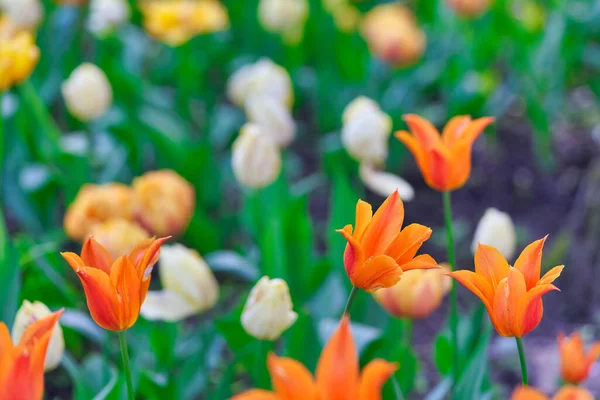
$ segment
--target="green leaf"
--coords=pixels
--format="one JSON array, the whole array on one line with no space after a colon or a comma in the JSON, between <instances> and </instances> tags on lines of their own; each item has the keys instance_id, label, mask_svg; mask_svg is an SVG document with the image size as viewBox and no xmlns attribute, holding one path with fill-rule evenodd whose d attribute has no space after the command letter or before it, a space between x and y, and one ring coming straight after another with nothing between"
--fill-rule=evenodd
<instances>
[{"instance_id":1,"label":"green leaf","mask_svg":"<svg viewBox=\"0 0 600 400\"><path fill-rule=\"evenodd\" d=\"M454 395L454 399L458 400L477 399L481 399L484 392L483 387L488 369L488 354L489 342L491 335L491 327L488 325L477 344L462 373L455 387Z\"/></svg>"},{"instance_id":2,"label":"green leaf","mask_svg":"<svg viewBox=\"0 0 600 400\"><path fill-rule=\"evenodd\" d=\"M19 305L19 294L21 287L21 272L15 256L15 252L9 242L3 216L0 214L0 297L0 320L11 326L15 315Z\"/></svg>"},{"instance_id":3,"label":"green leaf","mask_svg":"<svg viewBox=\"0 0 600 400\"><path fill-rule=\"evenodd\" d=\"M447 337L443 335L440 335L436 337L434 345L434 361L438 371L442 375L447 376L451 373L452 363L452 345L451 340Z\"/></svg>"}]
</instances>

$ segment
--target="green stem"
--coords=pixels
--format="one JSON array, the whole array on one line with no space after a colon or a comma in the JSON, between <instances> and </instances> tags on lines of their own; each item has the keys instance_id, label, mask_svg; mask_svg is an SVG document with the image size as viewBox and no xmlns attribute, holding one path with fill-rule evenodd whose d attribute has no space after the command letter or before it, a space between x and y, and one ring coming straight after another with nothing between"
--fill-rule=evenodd
<instances>
[{"instance_id":1,"label":"green stem","mask_svg":"<svg viewBox=\"0 0 600 400\"><path fill-rule=\"evenodd\" d=\"M59 130L47 109L43 101L34 88L30 81L28 79L19 86L20 94L29 105L35 117L38 121L45 132L53 141L58 142L61 136L60 130Z\"/></svg>"},{"instance_id":2,"label":"green stem","mask_svg":"<svg viewBox=\"0 0 600 400\"><path fill-rule=\"evenodd\" d=\"M449 320L451 332L451 338L453 351L452 354L452 360L454 384L457 382L459 374L458 343L458 316L456 280L452 279L452 283L450 295L450 315ZM452 271L456 270L456 262L454 246L454 241L452 225L452 210L450 192L447 191L442 193L444 208L448 261Z\"/></svg>"},{"instance_id":3,"label":"green stem","mask_svg":"<svg viewBox=\"0 0 600 400\"><path fill-rule=\"evenodd\" d=\"M265 389L269 388L269 376L267 368L267 357L270 350L272 342L265 340L259 340L258 345L256 361L256 366L257 376L256 374L257 381L256 383L258 388Z\"/></svg>"},{"instance_id":4,"label":"green stem","mask_svg":"<svg viewBox=\"0 0 600 400\"><path fill-rule=\"evenodd\" d=\"M407 347L410 347L412 343L412 335L413 321L409 318L405 318L404 321L404 330L403 334L404 342Z\"/></svg>"},{"instance_id":5,"label":"green stem","mask_svg":"<svg viewBox=\"0 0 600 400\"><path fill-rule=\"evenodd\" d=\"M134 393L131 375L130 362L128 352L127 341L125 331L119 331L118 334L120 345L122 360L126 378L128 397L129 400L134 400Z\"/></svg>"},{"instance_id":6,"label":"green stem","mask_svg":"<svg viewBox=\"0 0 600 400\"><path fill-rule=\"evenodd\" d=\"M344 315L347 314L349 315L350 310L352 305L354 301L354 299L358 291L358 288L355 286L353 286L350 293L348 298L347 303L344 310Z\"/></svg>"},{"instance_id":7,"label":"green stem","mask_svg":"<svg viewBox=\"0 0 600 400\"><path fill-rule=\"evenodd\" d=\"M392 377L392 382L394 389L396 400L404 400L404 396L403 395L397 378L395 374L393 374Z\"/></svg>"},{"instance_id":8,"label":"green stem","mask_svg":"<svg viewBox=\"0 0 600 400\"><path fill-rule=\"evenodd\" d=\"M528 374L527 370L526 359L523 345L522 338L516 337L517 346L519 354L520 364L521 364L522 382L523 385L528 385Z\"/></svg>"}]
</instances>

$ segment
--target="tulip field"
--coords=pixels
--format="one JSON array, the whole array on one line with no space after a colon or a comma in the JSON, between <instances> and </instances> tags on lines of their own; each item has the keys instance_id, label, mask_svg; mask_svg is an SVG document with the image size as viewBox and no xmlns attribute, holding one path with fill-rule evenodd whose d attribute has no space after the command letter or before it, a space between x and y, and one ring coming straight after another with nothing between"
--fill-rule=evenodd
<instances>
[{"instance_id":1,"label":"tulip field","mask_svg":"<svg viewBox=\"0 0 600 400\"><path fill-rule=\"evenodd\" d=\"M72 399L77 400L229 400L590 400L600 396L600 0L0 0L0 201L0 400Z\"/></svg>"}]
</instances>

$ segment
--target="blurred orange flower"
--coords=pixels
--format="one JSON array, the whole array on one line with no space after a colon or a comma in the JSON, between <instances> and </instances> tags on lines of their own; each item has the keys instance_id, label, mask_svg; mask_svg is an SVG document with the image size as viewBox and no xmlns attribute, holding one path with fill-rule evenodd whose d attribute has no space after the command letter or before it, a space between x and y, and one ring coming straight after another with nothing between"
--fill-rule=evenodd
<instances>
[{"instance_id":1,"label":"blurred orange flower","mask_svg":"<svg viewBox=\"0 0 600 400\"><path fill-rule=\"evenodd\" d=\"M469 177L471 170L471 155L473 143L486 127L495 120L491 117L485 117L474 120L469 116L456 116L447 123L441 135L435 127L427 120L417 115L410 114L403 116L412 134L405 131L398 131L395 135L412 153L415 158L427 184L434 189L440 191L451 191L462 187Z\"/></svg>"},{"instance_id":2,"label":"blurred orange flower","mask_svg":"<svg viewBox=\"0 0 600 400\"><path fill-rule=\"evenodd\" d=\"M574 384L580 384L588 378L592 366L600 356L600 341L594 343L586 354L583 340L580 334L576 332L567 338L564 333L560 333L558 337L558 343L561 359L561 377L567 382Z\"/></svg>"},{"instance_id":3,"label":"blurred orange flower","mask_svg":"<svg viewBox=\"0 0 600 400\"><path fill-rule=\"evenodd\" d=\"M448 6L453 9L456 14L464 18L476 18L484 14L490 8L491 4L491 0L447 0Z\"/></svg>"},{"instance_id":4,"label":"blurred orange flower","mask_svg":"<svg viewBox=\"0 0 600 400\"><path fill-rule=\"evenodd\" d=\"M419 269L438 268L437 262L430 256L425 254L414 257L423 242L430 238L432 232L430 228L417 224L412 224L401 230L404 217L404 207L398 192L394 191L373 215L371 205L361 200L358 201L356 209L356 226L347 225L342 229L336 231L343 235L348 242L344 255L344 265L348 276L354 286L369 292L382 288L388 288L394 286L400 279L404 271Z\"/></svg>"},{"instance_id":5,"label":"blurred orange flower","mask_svg":"<svg viewBox=\"0 0 600 400\"><path fill-rule=\"evenodd\" d=\"M442 302L444 297L449 290L451 285L451 279L446 274L451 270L447 267L442 266L442 268L429 270L418 270L408 271L402 275L402 279L395 285L389 288L380 289L374 293L374 297L385 310L392 315L398 318L408 317L416 319L425 318L438 308Z\"/></svg>"},{"instance_id":6,"label":"blurred orange flower","mask_svg":"<svg viewBox=\"0 0 600 400\"><path fill-rule=\"evenodd\" d=\"M552 400L593 400L593 396L585 389L569 385L565 385L552 397ZM548 396L542 392L534 388L527 386L519 386L514 391L510 399L511 400L551 400Z\"/></svg>"},{"instance_id":7,"label":"blurred orange flower","mask_svg":"<svg viewBox=\"0 0 600 400\"><path fill-rule=\"evenodd\" d=\"M148 291L152 269L160 254L160 245L169 238L151 239L143 241L127 256L123 255L114 261L105 248L90 237L85 242L82 249L81 256L71 252L61 254L79 276L84 289L91 316L98 325L105 329L115 331L123 331L133 326L139 316L139 312Z\"/></svg>"},{"instance_id":8,"label":"blurred orange flower","mask_svg":"<svg viewBox=\"0 0 600 400\"><path fill-rule=\"evenodd\" d=\"M522 337L538 326L543 314L542 296L550 291L559 289L551 283L559 277L564 267L563 265L554 267L540 279L542 251L546 237L532 243L525 248L516 261L512 268L496 248L481 244L477 248L474 259L475 267L475 272L467 270L456 271L449 274L482 300L487 310L492 323L499 334L508 337Z\"/></svg>"},{"instance_id":9,"label":"blurred orange flower","mask_svg":"<svg viewBox=\"0 0 600 400\"><path fill-rule=\"evenodd\" d=\"M295 360L270 354L267 364L271 376L274 392L258 389L253 389L235 396L230 400L343 400L347 399L366 400L381 400L381 388L397 368L397 365L380 359L376 359L367 364L359 375L359 364L358 355L349 325L349 319L346 314L342 319L338 328L323 349L316 371L316 380L302 364Z\"/></svg>"},{"instance_id":10,"label":"blurred orange flower","mask_svg":"<svg viewBox=\"0 0 600 400\"><path fill-rule=\"evenodd\" d=\"M12 342L8 328L4 323L0 323L0 399L41 400L43 396L44 382L44 366L47 348L56 324L64 311L60 310L31 324L27 329L16 346Z\"/></svg>"}]
</instances>

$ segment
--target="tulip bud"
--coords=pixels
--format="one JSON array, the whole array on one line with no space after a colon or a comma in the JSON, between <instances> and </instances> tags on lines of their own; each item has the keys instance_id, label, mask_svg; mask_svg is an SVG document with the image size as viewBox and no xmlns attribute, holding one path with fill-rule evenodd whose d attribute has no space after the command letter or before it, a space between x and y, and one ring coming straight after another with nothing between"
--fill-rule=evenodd
<instances>
[{"instance_id":1,"label":"tulip bud","mask_svg":"<svg viewBox=\"0 0 600 400\"><path fill-rule=\"evenodd\" d=\"M187 248L180 244L162 246L159 262L159 273L163 291L149 291L140 312L146 319L153 320L179 321L209 309L217 302L219 293L218 283L209 267L200 255L195 251Z\"/></svg>"},{"instance_id":2,"label":"tulip bud","mask_svg":"<svg viewBox=\"0 0 600 400\"><path fill-rule=\"evenodd\" d=\"M296 133L296 126L291 114L286 107L271 97L255 95L257 96L250 96L247 101L245 107L248 122L258 125L265 134L269 136L281 147L286 147L294 140Z\"/></svg>"},{"instance_id":3,"label":"tulip bud","mask_svg":"<svg viewBox=\"0 0 600 400\"><path fill-rule=\"evenodd\" d=\"M147 232L134 222L121 218L113 218L92 226L89 233L99 243L105 248L115 260L120 256L129 254L138 244L149 237Z\"/></svg>"},{"instance_id":4,"label":"tulip bud","mask_svg":"<svg viewBox=\"0 0 600 400\"><path fill-rule=\"evenodd\" d=\"M68 79L62 85L62 92L67 108L72 115L83 121L87 121L95 119L101 116L108 110L112 103L112 89L106 76L102 70L93 64L89 63L83 63L73 71Z\"/></svg>"},{"instance_id":5,"label":"tulip bud","mask_svg":"<svg viewBox=\"0 0 600 400\"><path fill-rule=\"evenodd\" d=\"M88 21L87 24L89 31L99 36L103 36L116 30L130 19L130 10L129 5L126 0L92 0L90 4Z\"/></svg>"},{"instance_id":6,"label":"tulip bud","mask_svg":"<svg viewBox=\"0 0 600 400\"><path fill-rule=\"evenodd\" d=\"M43 6L39 0L0 0L0 9L5 16L9 18L16 27L20 29L31 31L35 30L42 21L44 14Z\"/></svg>"},{"instance_id":7,"label":"tulip bud","mask_svg":"<svg viewBox=\"0 0 600 400\"><path fill-rule=\"evenodd\" d=\"M295 322L298 316L292 309L292 303L287 283L283 280L278 278L270 280L267 276L263 276L257 283L251 291L244 307L241 318L241 322L243 327L248 334L258 339L274 341Z\"/></svg>"},{"instance_id":8,"label":"tulip bud","mask_svg":"<svg viewBox=\"0 0 600 400\"><path fill-rule=\"evenodd\" d=\"M467 18L476 18L484 14L489 8L491 4L491 0L446 0L449 7L453 9L456 14L462 17Z\"/></svg>"},{"instance_id":9,"label":"tulip bud","mask_svg":"<svg viewBox=\"0 0 600 400\"><path fill-rule=\"evenodd\" d=\"M52 313L46 305L38 301L32 303L27 300L24 300L16 315L11 334L13 343L18 343L28 327L35 322L48 316ZM58 323L56 323L47 349L44 367L45 372L55 369L60 364L65 347L64 339L62 329Z\"/></svg>"},{"instance_id":10,"label":"tulip bud","mask_svg":"<svg viewBox=\"0 0 600 400\"><path fill-rule=\"evenodd\" d=\"M255 95L269 97L290 109L293 103L293 92L291 80L286 70L272 62L270 59L262 58L255 63L244 66L235 72L230 78L227 85L227 94L230 100L235 104L239 106L245 106L249 97Z\"/></svg>"},{"instance_id":11,"label":"tulip bud","mask_svg":"<svg viewBox=\"0 0 600 400\"><path fill-rule=\"evenodd\" d=\"M242 185L249 188L261 188L269 185L275 181L279 175L281 170L281 151L277 144L272 137L262 131L262 127L254 124L247 123L242 128L239 135L234 142L232 146L232 168L237 181Z\"/></svg>"},{"instance_id":12,"label":"tulip bud","mask_svg":"<svg viewBox=\"0 0 600 400\"><path fill-rule=\"evenodd\" d=\"M333 14L334 22L337 28L342 32L349 33L354 32L357 28L359 24L361 18L361 14L357 7L346 3L334 9Z\"/></svg>"},{"instance_id":13,"label":"tulip bud","mask_svg":"<svg viewBox=\"0 0 600 400\"><path fill-rule=\"evenodd\" d=\"M34 38L30 32L25 31L21 31L5 18L1 18L2 24L2 35L0 35L0 91L4 91L9 89L13 86L21 83L29 77L37 64L40 54L39 48L35 44Z\"/></svg>"},{"instance_id":14,"label":"tulip bud","mask_svg":"<svg viewBox=\"0 0 600 400\"><path fill-rule=\"evenodd\" d=\"M119 183L110 183L102 185L87 184L80 189L75 199L68 208L63 221L64 229L68 236L72 239L81 241L85 239L96 224L101 223L114 218L121 218L130 221L133 217L133 191L126 185Z\"/></svg>"},{"instance_id":15,"label":"tulip bud","mask_svg":"<svg viewBox=\"0 0 600 400\"><path fill-rule=\"evenodd\" d=\"M414 197L414 190L410 184L400 177L391 173L377 170L367 163L361 163L359 170L359 175L365 186L375 193L383 197L387 197L396 190L399 192L400 196L403 201L411 201Z\"/></svg>"},{"instance_id":16,"label":"tulip bud","mask_svg":"<svg viewBox=\"0 0 600 400\"><path fill-rule=\"evenodd\" d=\"M396 3L377 5L365 15L361 27L361 31L371 51L385 62L398 66L408 66L417 63L424 53L426 42L425 34L418 26L413 13L403 5Z\"/></svg>"},{"instance_id":17,"label":"tulip bud","mask_svg":"<svg viewBox=\"0 0 600 400\"><path fill-rule=\"evenodd\" d=\"M134 193L134 218L139 224L150 232L159 236L178 235L185 231L194 213L195 207L195 189L189 182L172 170L151 171L133 180L132 186Z\"/></svg>"},{"instance_id":18,"label":"tulip bud","mask_svg":"<svg viewBox=\"0 0 600 400\"><path fill-rule=\"evenodd\" d=\"M379 290L374 293L374 297L385 310L392 315L398 318L408 317L409 318L426 318L441 305L444 297L451 287L451 278L445 275L450 270L446 265L438 269L420 270L411 270L404 272L399 282L393 287Z\"/></svg>"},{"instance_id":19,"label":"tulip bud","mask_svg":"<svg viewBox=\"0 0 600 400\"><path fill-rule=\"evenodd\" d=\"M388 139L391 133L392 123L391 118L380 109L375 101L362 96L354 100L345 108L342 119L343 123L341 137L342 143L350 155L358 161L374 164L376 165L381 164L385 161L388 151Z\"/></svg>"},{"instance_id":20,"label":"tulip bud","mask_svg":"<svg viewBox=\"0 0 600 400\"><path fill-rule=\"evenodd\" d=\"M488 208L479 222L475 231L474 237L471 248L474 253L479 243L492 246L498 249L503 256L509 260L513 258L516 248L516 237L515 228L509 215L494 208Z\"/></svg>"},{"instance_id":21,"label":"tulip bud","mask_svg":"<svg viewBox=\"0 0 600 400\"><path fill-rule=\"evenodd\" d=\"M307 0L260 0L258 8L258 19L264 29L270 32L281 34L286 42L290 44L297 44L302 38L305 23L308 16L308 4Z\"/></svg>"}]
</instances>

